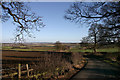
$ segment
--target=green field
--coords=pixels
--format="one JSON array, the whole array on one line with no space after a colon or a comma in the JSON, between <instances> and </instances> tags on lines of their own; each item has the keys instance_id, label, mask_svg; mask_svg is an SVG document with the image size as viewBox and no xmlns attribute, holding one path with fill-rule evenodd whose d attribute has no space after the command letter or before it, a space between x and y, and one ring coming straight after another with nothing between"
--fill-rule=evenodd
<instances>
[{"instance_id":1,"label":"green field","mask_svg":"<svg viewBox=\"0 0 120 80\"><path fill-rule=\"evenodd\" d=\"M26 49L22 49L18 48L12 49L12 47L5 47L1 49L4 50L11 50L24 51L55 51L55 49L49 49L51 48L45 49L47 48L39 49L31 49L33 48Z\"/></svg>"},{"instance_id":2,"label":"green field","mask_svg":"<svg viewBox=\"0 0 120 80\"><path fill-rule=\"evenodd\" d=\"M117 47L113 48L107 48L101 49L103 48L97 49L97 52L119 52L119 48ZM68 51L75 52L95 52L91 49L81 49L73 48L75 49L71 49Z\"/></svg>"},{"instance_id":3,"label":"green field","mask_svg":"<svg viewBox=\"0 0 120 80\"><path fill-rule=\"evenodd\" d=\"M56 51L55 47L32 47L24 49L25 48L21 49L23 48L14 48L7 46L6 46L1 49L3 50L11 50L24 51ZM113 47L115 48L103 48L97 49L97 52L119 52L119 48L117 47ZM83 49L75 48L71 48L73 49L68 49L63 51L72 52L94 52L93 49Z\"/></svg>"}]
</instances>

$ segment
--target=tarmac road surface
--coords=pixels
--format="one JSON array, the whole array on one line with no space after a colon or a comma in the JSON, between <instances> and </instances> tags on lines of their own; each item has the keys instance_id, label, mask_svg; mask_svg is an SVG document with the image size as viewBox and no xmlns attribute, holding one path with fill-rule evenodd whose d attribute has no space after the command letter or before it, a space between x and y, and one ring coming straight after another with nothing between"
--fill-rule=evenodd
<instances>
[{"instance_id":1,"label":"tarmac road surface","mask_svg":"<svg viewBox=\"0 0 120 80\"><path fill-rule=\"evenodd\" d=\"M120 80L119 70L118 72L119 69L108 64L103 62L104 61L96 60L98 59L88 58L88 63L83 70L82 70L70 79L71 80L77 80L75 79L80 80L84 79L82 78L89 80L87 79L92 79L90 80L95 79L97 79L95 80L99 79L103 80L103 78L109 80L108 78L118 78L118 76Z\"/></svg>"}]
</instances>

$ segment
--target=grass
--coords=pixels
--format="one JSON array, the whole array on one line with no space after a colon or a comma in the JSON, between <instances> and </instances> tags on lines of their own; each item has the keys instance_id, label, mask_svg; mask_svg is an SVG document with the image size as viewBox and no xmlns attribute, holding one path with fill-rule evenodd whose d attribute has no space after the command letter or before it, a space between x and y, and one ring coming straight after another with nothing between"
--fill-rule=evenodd
<instances>
[{"instance_id":1,"label":"grass","mask_svg":"<svg viewBox=\"0 0 120 80\"><path fill-rule=\"evenodd\" d=\"M5 49L11 49L13 47L7 46L1 48Z\"/></svg>"},{"instance_id":2,"label":"grass","mask_svg":"<svg viewBox=\"0 0 120 80\"><path fill-rule=\"evenodd\" d=\"M11 50L24 51L56 51L56 49L54 48L48 47L46 48L47 47L34 48L36 47L27 49L22 48L24 49L20 48L14 48L7 46L6 46L1 49L3 50ZM117 47L113 47L115 48L103 48L97 49L97 52L112 52L110 53L114 52L118 52L119 50L119 48ZM72 52L94 52L93 49L81 49L77 48L73 48L65 51Z\"/></svg>"},{"instance_id":3,"label":"grass","mask_svg":"<svg viewBox=\"0 0 120 80\"><path fill-rule=\"evenodd\" d=\"M3 50L9 50L22 51L55 51L55 49L20 49L18 48L14 49L6 48L8 49L4 48Z\"/></svg>"},{"instance_id":4,"label":"grass","mask_svg":"<svg viewBox=\"0 0 120 80\"><path fill-rule=\"evenodd\" d=\"M119 50L119 48L117 47L113 48L107 48L101 49L97 49L97 52L118 52Z\"/></svg>"},{"instance_id":5,"label":"grass","mask_svg":"<svg viewBox=\"0 0 120 80\"><path fill-rule=\"evenodd\" d=\"M119 48L117 47L113 48L106 48L102 49L101 47L101 49L97 49L97 52L119 52ZM75 52L95 52L91 49L81 49L73 48L75 49L71 49L68 51Z\"/></svg>"},{"instance_id":6,"label":"grass","mask_svg":"<svg viewBox=\"0 0 120 80\"><path fill-rule=\"evenodd\" d=\"M87 49L88 50L76 49L71 49L67 51L74 52L93 52L93 50Z\"/></svg>"},{"instance_id":7,"label":"grass","mask_svg":"<svg viewBox=\"0 0 120 80\"><path fill-rule=\"evenodd\" d=\"M117 62L113 62L109 60L103 60L103 61L108 63L114 66L119 67L120 66Z\"/></svg>"}]
</instances>

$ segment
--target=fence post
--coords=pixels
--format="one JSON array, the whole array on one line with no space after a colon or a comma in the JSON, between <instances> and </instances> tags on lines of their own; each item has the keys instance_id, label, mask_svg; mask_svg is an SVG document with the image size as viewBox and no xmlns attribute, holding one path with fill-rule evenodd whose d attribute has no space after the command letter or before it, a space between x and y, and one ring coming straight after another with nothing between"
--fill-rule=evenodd
<instances>
[{"instance_id":1,"label":"fence post","mask_svg":"<svg viewBox=\"0 0 120 80\"><path fill-rule=\"evenodd\" d=\"M27 72L27 77L29 77L29 69L28 64L26 64Z\"/></svg>"},{"instance_id":2,"label":"fence post","mask_svg":"<svg viewBox=\"0 0 120 80\"><path fill-rule=\"evenodd\" d=\"M18 78L21 78L21 64L18 64Z\"/></svg>"}]
</instances>

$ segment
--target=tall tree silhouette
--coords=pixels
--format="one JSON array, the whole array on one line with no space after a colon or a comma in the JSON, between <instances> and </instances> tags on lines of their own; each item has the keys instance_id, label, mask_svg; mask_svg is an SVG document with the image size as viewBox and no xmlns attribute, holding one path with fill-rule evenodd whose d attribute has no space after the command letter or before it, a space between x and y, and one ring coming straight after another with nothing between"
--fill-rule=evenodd
<instances>
[{"instance_id":1,"label":"tall tree silhouette","mask_svg":"<svg viewBox=\"0 0 120 80\"><path fill-rule=\"evenodd\" d=\"M35 13L31 12L29 7L27 6L22 2L0 2L0 4L2 8L2 21L5 22L11 18L13 19L13 23L17 26L16 28L16 32L15 41L23 41L24 39L24 35L25 37L27 36L32 37L32 30L40 31L40 28L45 26L42 21L42 17L40 16L36 16Z\"/></svg>"},{"instance_id":2,"label":"tall tree silhouette","mask_svg":"<svg viewBox=\"0 0 120 80\"><path fill-rule=\"evenodd\" d=\"M117 38L119 45L120 43L120 2L75 2L75 4L74 2L66 12L64 18L71 21L76 23L80 23L81 25L85 23L86 24L90 27L91 27L91 25L96 23L99 24L99 23L105 26L106 27L102 27L104 30L105 31L113 32L108 36L107 35L105 36L104 34L104 37L107 37L105 38L110 37L115 39ZM119 46L120 48L120 45Z\"/></svg>"},{"instance_id":3,"label":"tall tree silhouette","mask_svg":"<svg viewBox=\"0 0 120 80\"><path fill-rule=\"evenodd\" d=\"M115 28L119 28L120 30L120 21L119 23L120 15L119 17L120 13L120 2L75 2L77 3L73 3L70 8L70 9L67 10L65 16L64 15L65 19L78 23L82 23L86 22L84 23L89 23L90 25L94 23L95 21L95 23L98 22L104 23L109 22L109 23L107 24L112 25L114 26L108 28L110 29Z\"/></svg>"}]
</instances>

